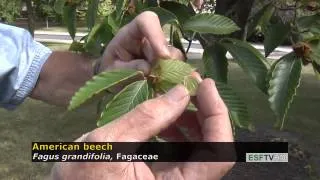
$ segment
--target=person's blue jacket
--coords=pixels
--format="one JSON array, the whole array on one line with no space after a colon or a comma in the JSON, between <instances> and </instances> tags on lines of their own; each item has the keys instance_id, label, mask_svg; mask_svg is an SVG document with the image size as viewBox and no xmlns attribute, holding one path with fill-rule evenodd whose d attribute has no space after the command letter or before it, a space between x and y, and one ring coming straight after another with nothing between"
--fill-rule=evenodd
<instances>
[{"instance_id":1,"label":"person's blue jacket","mask_svg":"<svg viewBox=\"0 0 320 180\"><path fill-rule=\"evenodd\" d=\"M15 27L0 23L0 107L3 107L7 109L12 109L21 103L29 95L36 84L38 78L42 67L50 55L52 53L50 49L39 43L35 41L27 30L20 28Z\"/></svg>"}]
</instances>

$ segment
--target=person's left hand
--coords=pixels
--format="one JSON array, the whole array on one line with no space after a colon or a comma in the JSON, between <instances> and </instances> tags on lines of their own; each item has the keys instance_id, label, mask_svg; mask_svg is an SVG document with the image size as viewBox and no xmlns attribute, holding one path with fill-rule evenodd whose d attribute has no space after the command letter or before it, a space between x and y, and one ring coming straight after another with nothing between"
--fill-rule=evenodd
<instances>
[{"instance_id":1,"label":"person's left hand","mask_svg":"<svg viewBox=\"0 0 320 180\"><path fill-rule=\"evenodd\" d=\"M182 60L185 56L179 50L172 47L169 48L158 17L154 12L146 11L137 16L137 17L128 24L122 27L106 48L101 60L100 72L105 70L118 69L134 69L143 71L146 76L150 71L151 64L153 64L156 60L169 58ZM30 95L30 97L36 99L52 104L62 106L68 105L71 98L77 90L85 84L85 82L92 78L93 74L92 62L87 57L74 53L68 52L54 51L50 56L42 68L38 81Z\"/></svg>"},{"instance_id":2,"label":"person's left hand","mask_svg":"<svg viewBox=\"0 0 320 180\"><path fill-rule=\"evenodd\" d=\"M154 12L146 11L137 16L134 20L120 29L118 33L108 45L105 50L103 57L101 66L99 71L106 69L125 68L141 70L146 74L150 73L150 65L157 61L155 60L168 58L184 60L184 56L181 51L173 47L169 47L168 43L162 30L158 16Z\"/></svg>"}]
</instances>

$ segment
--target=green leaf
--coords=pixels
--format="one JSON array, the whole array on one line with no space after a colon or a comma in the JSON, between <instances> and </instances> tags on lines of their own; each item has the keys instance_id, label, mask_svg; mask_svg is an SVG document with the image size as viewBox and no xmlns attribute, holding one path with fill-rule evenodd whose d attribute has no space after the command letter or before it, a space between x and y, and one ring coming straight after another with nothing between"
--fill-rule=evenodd
<instances>
[{"instance_id":1,"label":"green leaf","mask_svg":"<svg viewBox=\"0 0 320 180\"><path fill-rule=\"evenodd\" d=\"M232 42L230 43L223 43L223 45L230 53L233 57L244 70L247 74L248 73L251 78L258 88L263 92L267 94L267 87L266 78L268 70L267 65L268 64L262 54L256 49L249 44L249 43L234 39L227 39L225 40Z\"/></svg>"},{"instance_id":2,"label":"green leaf","mask_svg":"<svg viewBox=\"0 0 320 180\"><path fill-rule=\"evenodd\" d=\"M153 87L151 82L147 82L150 83L148 85L149 89L148 92L149 90L149 95L148 99L152 99L156 96L155 91Z\"/></svg>"},{"instance_id":3,"label":"green leaf","mask_svg":"<svg viewBox=\"0 0 320 180\"><path fill-rule=\"evenodd\" d=\"M198 14L188 19L183 25L183 29L185 30L189 30L200 33L210 33L220 35L233 33L234 32L240 30L240 28L230 19L226 17L219 15L205 13L203 14Z\"/></svg>"},{"instance_id":4,"label":"green leaf","mask_svg":"<svg viewBox=\"0 0 320 180\"><path fill-rule=\"evenodd\" d=\"M265 12L261 18L258 23L258 26L260 26L262 31L262 32L266 32L265 31L267 27L270 23L272 17L275 11L275 8L272 3L267 7L267 8Z\"/></svg>"},{"instance_id":5,"label":"green leaf","mask_svg":"<svg viewBox=\"0 0 320 180\"><path fill-rule=\"evenodd\" d=\"M199 84L198 81L192 76L191 75L184 77L183 84L188 90L190 95L190 96L194 96L196 95Z\"/></svg>"},{"instance_id":6,"label":"green leaf","mask_svg":"<svg viewBox=\"0 0 320 180\"><path fill-rule=\"evenodd\" d=\"M310 55L309 55L312 61L317 62L315 63L320 64L320 39L315 39L311 40L307 43L310 45L311 51Z\"/></svg>"},{"instance_id":7,"label":"green leaf","mask_svg":"<svg viewBox=\"0 0 320 180\"><path fill-rule=\"evenodd\" d=\"M73 41L69 48L69 51L80 52L84 52L84 44L77 41Z\"/></svg>"},{"instance_id":8,"label":"green leaf","mask_svg":"<svg viewBox=\"0 0 320 180\"><path fill-rule=\"evenodd\" d=\"M320 20L318 20L317 23L315 23L312 27L311 25L310 32L312 33L316 35L314 36L320 37Z\"/></svg>"},{"instance_id":9,"label":"green leaf","mask_svg":"<svg viewBox=\"0 0 320 180\"><path fill-rule=\"evenodd\" d=\"M157 77L157 81L161 82L162 81L166 81L172 83L178 84L183 82L184 77L191 75L191 73L196 69L190 65L179 60L159 60L157 65L152 69L151 75Z\"/></svg>"},{"instance_id":10,"label":"green leaf","mask_svg":"<svg viewBox=\"0 0 320 180\"><path fill-rule=\"evenodd\" d=\"M203 60L205 68L205 76L213 79L216 81L227 83L228 75L228 60L226 57L226 52L227 52L224 47L217 43L213 45L205 48L203 55Z\"/></svg>"},{"instance_id":11,"label":"green leaf","mask_svg":"<svg viewBox=\"0 0 320 180\"><path fill-rule=\"evenodd\" d=\"M167 92L178 84L179 83L174 83L163 80L155 84L155 91L158 93L165 93ZM182 81L181 82L182 84Z\"/></svg>"},{"instance_id":12,"label":"green leaf","mask_svg":"<svg viewBox=\"0 0 320 180\"><path fill-rule=\"evenodd\" d=\"M266 79L267 85L267 89L269 89L270 85L269 83L272 78L272 74L278 62L279 64L280 60L278 60L274 62L269 69L267 75Z\"/></svg>"},{"instance_id":13,"label":"green leaf","mask_svg":"<svg viewBox=\"0 0 320 180\"><path fill-rule=\"evenodd\" d=\"M54 9L56 13L61 14L63 13L64 5L65 7L66 0L56 0L54 4Z\"/></svg>"},{"instance_id":14,"label":"green leaf","mask_svg":"<svg viewBox=\"0 0 320 180\"><path fill-rule=\"evenodd\" d=\"M115 11L109 15L108 18L108 23L112 29L112 33L115 34L117 33L120 28L121 22L119 19L118 21L116 17L116 13Z\"/></svg>"},{"instance_id":15,"label":"green leaf","mask_svg":"<svg viewBox=\"0 0 320 180\"><path fill-rule=\"evenodd\" d=\"M187 6L189 4L191 0L178 0L178 2L182 4Z\"/></svg>"},{"instance_id":16,"label":"green leaf","mask_svg":"<svg viewBox=\"0 0 320 180\"><path fill-rule=\"evenodd\" d=\"M290 53L280 59L280 60L276 65L272 73L272 77L270 81L270 86L268 91L269 95L269 102L272 110L273 110L277 117L276 127L280 127L280 129L283 129L287 112L292 102L295 95L296 95L296 91L300 83L301 73L302 66L300 58L296 57L294 53Z\"/></svg>"},{"instance_id":17,"label":"green leaf","mask_svg":"<svg viewBox=\"0 0 320 180\"><path fill-rule=\"evenodd\" d=\"M145 11L150 11L154 12L158 15L160 22L161 26L164 26L166 24L174 24L178 25L179 24L178 21L177 17L171 12L163 8L159 7L153 7L149 8L143 10Z\"/></svg>"},{"instance_id":18,"label":"green leaf","mask_svg":"<svg viewBox=\"0 0 320 180\"><path fill-rule=\"evenodd\" d=\"M234 124L240 128L244 128L250 130L254 129L252 124L251 119L249 116L248 110L246 105L228 85L224 83L218 82L216 82L216 86L218 90L221 97L228 108L230 117Z\"/></svg>"},{"instance_id":19,"label":"green leaf","mask_svg":"<svg viewBox=\"0 0 320 180\"><path fill-rule=\"evenodd\" d=\"M179 84L181 84L185 86L189 92L190 96L195 96L198 88L198 82L193 76L189 75L190 76L186 76L181 80L182 81L178 83L174 83L164 80L163 80L156 84L155 87L156 92L162 93L166 93L167 92Z\"/></svg>"},{"instance_id":20,"label":"green leaf","mask_svg":"<svg viewBox=\"0 0 320 180\"><path fill-rule=\"evenodd\" d=\"M87 17L87 25L89 30L91 30L94 25L95 24L98 10L98 8L100 0L89 0L88 4Z\"/></svg>"},{"instance_id":21,"label":"green leaf","mask_svg":"<svg viewBox=\"0 0 320 180\"><path fill-rule=\"evenodd\" d=\"M109 101L112 100L113 96L114 98L114 94L110 92L105 92L105 93L102 97L98 102L97 107L97 115L96 119L100 119L101 114L104 110Z\"/></svg>"},{"instance_id":22,"label":"green leaf","mask_svg":"<svg viewBox=\"0 0 320 180\"><path fill-rule=\"evenodd\" d=\"M78 107L85 102L91 98L95 95L116 85L134 77L141 75L143 75L143 73L141 72L128 69L124 69L126 70L115 70L103 72L101 73L96 76L94 76L92 80L86 82L86 84L78 90L72 98L69 105L68 110L72 110Z\"/></svg>"},{"instance_id":23,"label":"green leaf","mask_svg":"<svg viewBox=\"0 0 320 180\"><path fill-rule=\"evenodd\" d=\"M157 7L158 5L158 1L156 0L147 0L149 1L145 0L141 0L145 2L143 3L145 3L147 7Z\"/></svg>"},{"instance_id":24,"label":"green leaf","mask_svg":"<svg viewBox=\"0 0 320 180\"><path fill-rule=\"evenodd\" d=\"M315 36L315 34L311 32L307 31L299 34L301 38L302 41L306 41L314 38Z\"/></svg>"},{"instance_id":25,"label":"green leaf","mask_svg":"<svg viewBox=\"0 0 320 180\"><path fill-rule=\"evenodd\" d=\"M120 27L120 28L130 23L137 15L138 14L133 14L125 13L121 20L122 21L118 21L121 22Z\"/></svg>"},{"instance_id":26,"label":"green leaf","mask_svg":"<svg viewBox=\"0 0 320 180\"><path fill-rule=\"evenodd\" d=\"M191 76L191 73L195 71L195 68L188 64L182 61L176 60L159 60L157 65L155 65L151 72L151 77L154 77L155 81L155 88L156 92L164 93L168 91L172 88L179 84L187 85L189 89L190 93L190 94L194 94L196 87L194 79L192 79L188 76Z\"/></svg>"},{"instance_id":27,"label":"green leaf","mask_svg":"<svg viewBox=\"0 0 320 180\"><path fill-rule=\"evenodd\" d=\"M85 49L92 54L97 56L101 55L102 49L102 44L106 45L112 40L113 36L113 34L111 28L108 24L108 20L106 17L100 24L96 24L92 29L88 35L87 40L87 41L85 44Z\"/></svg>"},{"instance_id":28,"label":"green leaf","mask_svg":"<svg viewBox=\"0 0 320 180\"><path fill-rule=\"evenodd\" d=\"M320 79L320 65L315 62L312 62L312 65L316 76L319 81Z\"/></svg>"},{"instance_id":29,"label":"green leaf","mask_svg":"<svg viewBox=\"0 0 320 180\"><path fill-rule=\"evenodd\" d=\"M187 107L187 110L195 112L198 111L198 110L194 104L190 102Z\"/></svg>"},{"instance_id":30,"label":"green leaf","mask_svg":"<svg viewBox=\"0 0 320 180\"><path fill-rule=\"evenodd\" d=\"M76 5L73 5L69 4L65 6L64 5L63 12L63 18L64 22L67 26L68 31L70 35L72 38L73 39L75 38L76 30Z\"/></svg>"},{"instance_id":31,"label":"green leaf","mask_svg":"<svg viewBox=\"0 0 320 180\"><path fill-rule=\"evenodd\" d=\"M126 9L127 4L128 6L129 0L117 0L116 3L116 19L121 21L122 18Z\"/></svg>"},{"instance_id":32,"label":"green leaf","mask_svg":"<svg viewBox=\"0 0 320 180\"><path fill-rule=\"evenodd\" d=\"M319 18L320 20L320 14L314 14L316 15L306 16L301 17L297 20L297 24L300 31L306 31L312 28L313 26L318 25L320 24Z\"/></svg>"},{"instance_id":33,"label":"green leaf","mask_svg":"<svg viewBox=\"0 0 320 180\"><path fill-rule=\"evenodd\" d=\"M140 14L145 8L151 7L153 6L148 5L148 2L146 2L143 0L136 0L134 1L135 9L136 13Z\"/></svg>"},{"instance_id":34,"label":"green leaf","mask_svg":"<svg viewBox=\"0 0 320 180\"><path fill-rule=\"evenodd\" d=\"M97 123L98 127L100 127L118 118L124 114L127 113L133 109L138 105L143 102L147 100L149 96L147 80L143 80L141 81L137 81L127 86L121 91L107 104L105 109L101 116L101 117Z\"/></svg>"},{"instance_id":35,"label":"green leaf","mask_svg":"<svg viewBox=\"0 0 320 180\"><path fill-rule=\"evenodd\" d=\"M291 29L290 26L290 24L284 24L281 22L280 22L276 24L272 24L267 27L265 33L264 45L265 51L265 57L268 57L270 53L274 51L274 49L275 49L285 41Z\"/></svg>"},{"instance_id":36,"label":"green leaf","mask_svg":"<svg viewBox=\"0 0 320 180\"><path fill-rule=\"evenodd\" d=\"M160 3L160 7L161 7L168 10L169 11L175 14L178 19L180 23L183 23L193 15L195 14L193 10L189 10L188 7L182 4L176 2L168 1L161 1Z\"/></svg>"},{"instance_id":37,"label":"green leaf","mask_svg":"<svg viewBox=\"0 0 320 180\"><path fill-rule=\"evenodd\" d=\"M185 58L186 58L186 52L183 45L181 41L181 38L179 34L179 30L176 28L174 28L172 36L172 42L174 47L178 49L184 54Z\"/></svg>"},{"instance_id":38,"label":"green leaf","mask_svg":"<svg viewBox=\"0 0 320 180\"><path fill-rule=\"evenodd\" d=\"M271 4L267 4L262 8L255 14L254 14L252 18L249 19L248 36L249 38L255 32L258 26L262 27L262 29L266 29L264 27L268 25L270 19L274 11L274 6Z\"/></svg>"}]
</instances>

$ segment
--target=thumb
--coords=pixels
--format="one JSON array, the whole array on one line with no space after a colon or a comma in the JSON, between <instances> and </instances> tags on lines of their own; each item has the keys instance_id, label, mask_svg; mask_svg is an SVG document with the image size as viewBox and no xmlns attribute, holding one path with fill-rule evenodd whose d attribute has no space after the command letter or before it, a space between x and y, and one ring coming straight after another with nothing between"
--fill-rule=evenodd
<instances>
[{"instance_id":1,"label":"thumb","mask_svg":"<svg viewBox=\"0 0 320 180\"><path fill-rule=\"evenodd\" d=\"M178 118L184 111L190 99L188 92L184 86L178 85L167 93L159 97L145 102L139 105L133 110L114 121L106 125L95 130L88 135L88 141L98 141L131 142L136 142L145 141L149 139L153 136L158 134L165 129L175 122Z\"/></svg>"}]
</instances>

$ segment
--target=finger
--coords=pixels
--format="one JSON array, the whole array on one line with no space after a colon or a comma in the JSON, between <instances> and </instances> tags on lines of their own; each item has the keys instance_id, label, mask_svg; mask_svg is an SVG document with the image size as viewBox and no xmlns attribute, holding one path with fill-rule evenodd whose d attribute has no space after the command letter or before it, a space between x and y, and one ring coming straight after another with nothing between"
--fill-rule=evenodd
<instances>
[{"instance_id":1,"label":"finger","mask_svg":"<svg viewBox=\"0 0 320 180\"><path fill-rule=\"evenodd\" d=\"M223 142L229 142L233 141L233 137L231 125L229 118L228 111L223 101L220 96L213 80L209 79L205 79L199 86L197 94L197 102L198 108L202 117L200 124L201 124L202 132L204 141Z\"/></svg>"},{"instance_id":2,"label":"finger","mask_svg":"<svg viewBox=\"0 0 320 180\"><path fill-rule=\"evenodd\" d=\"M160 133L160 136L171 141L187 141L185 140L192 141L197 141L197 142L202 140L202 135L201 128L198 123L197 120L197 114L194 112L189 111L185 111L179 118L175 123L165 130Z\"/></svg>"},{"instance_id":3,"label":"finger","mask_svg":"<svg viewBox=\"0 0 320 180\"><path fill-rule=\"evenodd\" d=\"M80 137L73 142L83 142L87 137L89 133L86 133L84 134Z\"/></svg>"},{"instance_id":4,"label":"finger","mask_svg":"<svg viewBox=\"0 0 320 180\"><path fill-rule=\"evenodd\" d=\"M185 58L185 57L183 53L178 49L174 47L168 47L170 54L170 58L172 59L183 60L184 62Z\"/></svg>"},{"instance_id":5,"label":"finger","mask_svg":"<svg viewBox=\"0 0 320 180\"><path fill-rule=\"evenodd\" d=\"M199 84L203 81L201 75L197 72L195 71L191 73L191 76L196 79L196 80L198 83ZM194 95L192 98L191 96L191 101L197 108L198 106L198 104L197 99ZM197 116L199 116L199 113L197 113ZM200 118L197 118L198 120L199 121ZM202 123L202 122L198 122L200 123Z\"/></svg>"},{"instance_id":6,"label":"finger","mask_svg":"<svg viewBox=\"0 0 320 180\"><path fill-rule=\"evenodd\" d=\"M153 49L150 43L147 39L144 38L142 42L141 51L142 49L142 54L148 61L148 62L152 63L156 62L154 60L156 59L155 55L153 51Z\"/></svg>"},{"instance_id":7,"label":"finger","mask_svg":"<svg viewBox=\"0 0 320 180\"><path fill-rule=\"evenodd\" d=\"M191 76L195 78L199 84L200 82L201 84L202 80L201 75L197 72L195 71L191 73Z\"/></svg>"},{"instance_id":8,"label":"finger","mask_svg":"<svg viewBox=\"0 0 320 180\"><path fill-rule=\"evenodd\" d=\"M200 10L202 6L203 2L203 0L194 0L193 3L198 10Z\"/></svg>"},{"instance_id":9,"label":"finger","mask_svg":"<svg viewBox=\"0 0 320 180\"><path fill-rule=\"evenodd\" d=\"M143 42L142 49L144 55L149 62L154 63L154 60L160 59L162 57L157 57L157 56L153 51L152 47L150 43L146 38ZM170 46L168 48L170 54L168 58L173 59L182 60L184 61L186 59L183 53L178 49L174 47Z\"/></svg>"},{"instance_id":10,"label":"finger","mask_svg":"<svg viewBox=\"0 0 320 180\"><path fill-rule=\"evenodd\" d=\"M103 55L105 58L104 60L106 64L112 64L112 63L115 59L119 59L123 61L129 61L136 57L142 58L141 55L141 40L143 39L134 36L130 36L129 33L130 32L129 25L125 26L119 30L117 34L108 45L105 50Z\"/></svg>"},{"instance_id":11,"label":"finger","mask_svg":"<svg viewBox=\"0 0 320 180\"><path fill-rule=\"evenodd\" d=\"M115 59L119 59L125 61L129 61L131 56L138 58L143 58L148 57L147 60L152 61L155 59L164 58L169 58L170 54L165 36L162 30L158 16L153 12L149 11L145 11L139 15L132 21L124 27L120 29L118 33L108 45L105 51L104 55L106 58L104 63L111 63ZM147 46L147 53L144 49L144 46ZM148 44L143 44L145 40ZM150 57L150 51L152 54Z\"/></svg>"},{"instance_id":12,"label":"finger","mask_svg":"<svg viewBox=\"0 0 320 180\"><path fill-rule=\"evenodd\" d=\"M179 129L181 133L183 133L186 138L190 141L201 141L202 139L202 135L201 128L197 120L197 114L194 112L189 111L185 111L179 119L176 124L176 125Z\"/></svg>"},{"instance_id":13,"label":"finger","mask_svg":"<svg viewBox=\"0 0 320 180\"><path fill-rule=\"evenodd\" d=\"M110 48L114 49L112 50L115 55L113 56L113 60L114 58L119 59L123 61L129 61L133 59L133 54L136 54L131 52L137 51L134 49L136 48L129 48L133 46L131 46L119 44L120 40L119 41L115 41L116 45L114 45L114 41L111 45L110 43L110 47L107 48ZM119 33L119 38L121 39L126 38L124 39L129 38L125 36L127 35L123 33ZM129 46L126 48L120 48L117 46L121 46L124 47ZM126 44L129 40L125 41L122 40L122 42L126 42ZM135 43L133 42L131 41L131 43ZM140 44L138 43L136 42L136 44ZM134 47L136 47L135 45Z\"/></svg>"},{"instance_id":14,"label":"finger","mask_svg":"<svg viewBox=\"0 0 320 180\"><path fill-rule=\"evenodd\" d=\"M185 137L180 133L175 124L174 124L172 125L166 129L164 131L160 132L159 137L171 142L182 142L186 141Z\"/></svg>"},{"instance_id":15,"label":"finger","mask_svg":"<svg viewBox=\"0 0 320 180\"><path fill-rule=\"evenodd\" d=\"M155 56L159 58L168 58L170 57L170 53L168 49L168 43L162 30L159 19L156 13L149 11L145 11L139 15L128 25L129 33L131 36L141 38L139 39L145 38L148 40L153 50Z\"/></svg>"},{"instance_id":16,"label":"finger","mask_svg":"<svg viewBox=\"0 0 320 180\"><path fill-rule=\"evenodd\" d=\"M149 63L142 59L136 59L138 60L134 60L126 62L125 61L117 60L113 62L112 63L107 69L134 69L140 71L141 71L146 75L148 75L150 73L151 69L151 67Z\"/></svg>"},{"instance_id":17,"label":"finger","mask_svg":"<svg viewBox=\"0 0 320 180\"><path fill-rule=\"evenodd\" d=\"M115 141L134 142L145 141L149 139L153 136L158 134L165 129L175 122L185 109L189 101L190 97L185 87L179 85L167 93L155 99L150 100L138 105L135 109L110 123L102 127L95 130L88 135L87 139L94 141Z\"/></svg>"}]
</instances>

